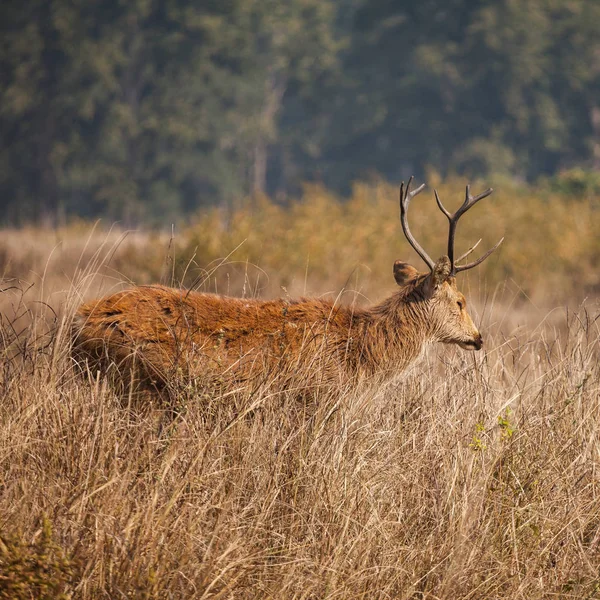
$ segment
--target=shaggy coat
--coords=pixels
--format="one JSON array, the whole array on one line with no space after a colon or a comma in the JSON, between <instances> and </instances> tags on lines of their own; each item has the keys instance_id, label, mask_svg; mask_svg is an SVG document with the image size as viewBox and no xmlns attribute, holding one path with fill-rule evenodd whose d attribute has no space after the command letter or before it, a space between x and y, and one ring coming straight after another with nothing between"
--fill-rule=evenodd
<instances>
[{"instance_id":1,"label":"shaggy coat","mask_svg":"<svg viewBox=\"0 0 600 600\"><path fill-rule=\"evenodd\" d=\"M420 274L411 266L399 261L394 265L394 274L400 290L380 304L366 309L339 305L321 299L273 300L240 299L157 286L136 287L84 305L77 312L74 331L76 358L85 360L94 369L118 369L119 377L127 384L135 383L160 390L182 384L221 386L229 389L244 383L259 384L277 379L286 385L316 386L355 383L364 378L376 376L387 379L401 373L422 351L425 344L434 341L458 344L467 349L480 349L483 341L466 310L464 297L457 289L448 258L443 256L430 274Z\"/></svg>"}]
</instances>

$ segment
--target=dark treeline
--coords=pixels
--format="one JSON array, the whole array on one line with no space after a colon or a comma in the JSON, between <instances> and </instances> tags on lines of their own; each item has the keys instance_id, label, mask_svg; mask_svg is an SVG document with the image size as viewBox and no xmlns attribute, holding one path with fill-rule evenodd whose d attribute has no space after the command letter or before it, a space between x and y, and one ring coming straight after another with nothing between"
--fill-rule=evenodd
<instances>
[{"instance_id":1,"label":"dark treeline","mask_svg":"<svg viewBox=\"0 0 600 600\"><path fill-rule=\"evenodd\" d=\"M169 222L205 204L225 203L255 192L283 198L298 192L303 182L316 180L344 194L352 181L380 175L392 181L433 167L441 173L494 174L529 181L576 166L592 171L600 169L600 3L595 0L419 0L67 0L4 0L0 6L0 220L7 224L36 220L53 223L71 213L89 217L101 215L129 224L145 220Z\"/></svg>"}]
</instances>

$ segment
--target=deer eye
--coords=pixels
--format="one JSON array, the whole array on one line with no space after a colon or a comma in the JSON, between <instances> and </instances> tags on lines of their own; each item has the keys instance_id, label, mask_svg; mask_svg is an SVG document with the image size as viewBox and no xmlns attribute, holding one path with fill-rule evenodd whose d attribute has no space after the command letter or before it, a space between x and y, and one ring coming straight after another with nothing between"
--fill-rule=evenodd
<instances>
[{"instance_id":1,"label":"deer eye","mask_svg":"<svg viewBox=\"0 0 600 600\"><path fill-rule=\"evenodd\" d=\"M460 310L463 310L464 308L464 303L461 301L457 301L457 304Z\"/></svg>"}]
</instances>

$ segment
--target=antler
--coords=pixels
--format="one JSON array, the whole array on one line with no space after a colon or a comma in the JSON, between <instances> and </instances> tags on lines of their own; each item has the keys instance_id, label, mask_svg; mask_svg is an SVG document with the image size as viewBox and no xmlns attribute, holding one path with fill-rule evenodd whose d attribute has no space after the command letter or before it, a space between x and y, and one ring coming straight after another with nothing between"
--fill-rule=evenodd
<instances>
[{"instance_id":1,"label":"antler","mask_svg":"<svg viewBox=\"0 0 600 600\"><path fill-rule=\"evenodd\" d=\"M409 193L409 189L414 177L412 175L409 179L405 190L404 187L404 182L401 183L400 194L400 218L403 231L409 243L429 267L432 272L434 268L435 263L427 254L413 236L410 231L407 219L407 212L410 201L425 188L425 184L423 184L413 191Z\"/></svg>"},{"instance_id":2,"label":"antler","mask_svg":"<svg viewBox=\"0 0 600 600\"><path fill-rule=\"evenodd\" d=\"M470 186L467 184L466 189L465 200L461 207L453 214L450 214L443 205L439 197L437 190L434 190L436 201L443 214L449 219L448 255L451 263L451 275L455 275L460 272L473 268L482 262L498 248L503 241L504 237L500 239L500 241L477 260L462 266L457 266L455 263L465 258L479 243L475 244L470 250L456 261L454 259L454 241L456 226L458 221L463 214L480 200L488 196L493 192L492 188L487 189L482 193L474 197L470 195Z\"/></svg>"}]
</instances>

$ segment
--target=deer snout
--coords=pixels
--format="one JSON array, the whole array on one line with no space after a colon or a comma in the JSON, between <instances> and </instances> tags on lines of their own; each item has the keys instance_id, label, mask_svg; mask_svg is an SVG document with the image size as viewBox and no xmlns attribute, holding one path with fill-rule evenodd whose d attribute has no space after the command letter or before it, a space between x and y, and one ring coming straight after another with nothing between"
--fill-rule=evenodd
<instances>
[{"instance_id":1,"label":"deer snout","mask_svg":"<svg viewBox=\"0 0 600 600\"><path fill-rule=\"evenodd\" d=\"M459 344L463 349L468 350L481 350L483 346L483 339L480 333L478 332L472 339L467 341L459 342Z\"/></svg>"}]
</instances>

